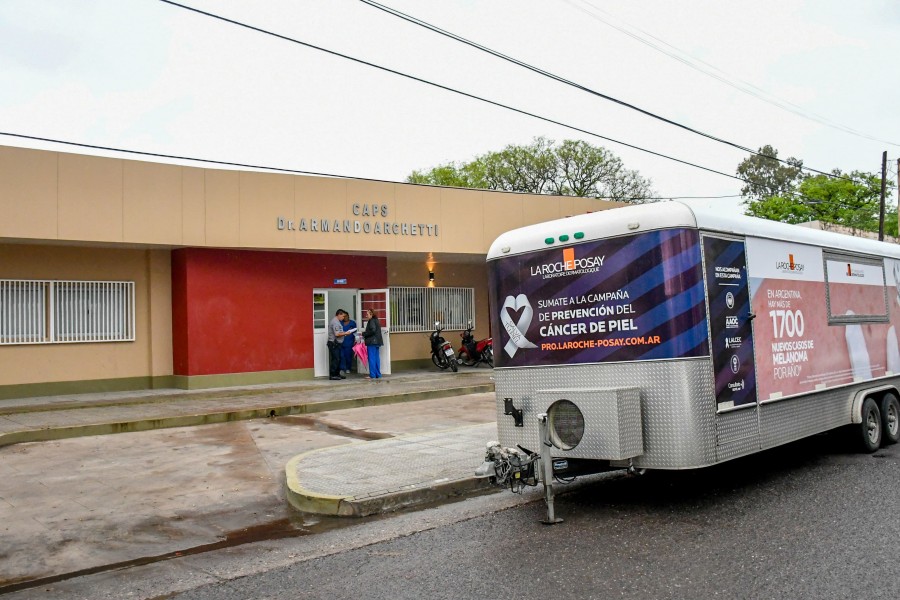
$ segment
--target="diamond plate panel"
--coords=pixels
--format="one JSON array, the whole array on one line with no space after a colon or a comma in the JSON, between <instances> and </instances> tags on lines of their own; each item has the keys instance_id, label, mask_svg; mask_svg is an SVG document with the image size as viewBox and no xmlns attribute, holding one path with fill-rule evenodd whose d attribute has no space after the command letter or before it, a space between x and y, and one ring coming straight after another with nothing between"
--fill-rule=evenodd
<instances>
[{"instance_id":1,"label":"diamond plate panel","mask_svg":"<svg viewBox=\"0 0 900 600\"><path fill-rule=\"evenodd\" d=\"M585 430L582 442L565 454L570 457L615 460L621 460L635 457L643 454L643 441L641 417L640 392L637 388L599 388L597 389L574 389L538 390L539 405L551 405L557 400L566 399L578 406L584 416Z\"/></svg>"},{"instance_id":2,"label":"diamond plate panel","mask_svg":"<svg viewBox=\"0 0 900 600\"><path fill-rule=\"evenodd\" d=\"M856 392L872 385L868 384L820 392L811 395L762 404L760 410L761 444L763 448L770 448L851 423L851 410L852 400Z\"/></svg>"},{"instance_id":3,"label":"diamond plate panel","mask_svg":"<svg viewBox=\"0 0 900 600\"><path fill-rule=\"evenodd\" d=\"M604 364L566 365L547 367L495 369L495 385L497 396L497 417L499 440L504 446L520 445L536 452L539 448L537 414L547 411L550 403L539 396L539 390L563 389L634 388L640 389L643 446L644 454L634 459L635 466L642 468L689 468L709 465L716 461L716 416L710 359L691 359ZM504 415L504 397L512 398L515 407L524 410L524 427L516 428L512 417ZM591 443L586 439L570 452L554 449L553 456L576 457L573 452L591 448ZM597 455L591 457L581 454L583 458L602 458ZM593 451L600 452L595 442Z\"/></svg>"},{"instance_id":4,"label":"diamond plate panel","mask_svg":"<svg viewBox=\"0 0 900 600\"><path fill-rule=\"evenodd\" d=\"M717 461L721 462L756 452L760 450L758 408L754 405L753 407L719 414L717 418Z\"/></svg>"}]
</instances>

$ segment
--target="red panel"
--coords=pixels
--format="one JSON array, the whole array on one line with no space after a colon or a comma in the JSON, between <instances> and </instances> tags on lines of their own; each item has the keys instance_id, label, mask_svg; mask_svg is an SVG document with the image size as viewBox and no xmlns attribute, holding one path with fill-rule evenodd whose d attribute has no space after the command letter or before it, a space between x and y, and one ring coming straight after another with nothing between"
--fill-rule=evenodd
<instances>
[{"instance_id":1,"label":"red panel","mask_svg":"<svg viewBox=\"0 0 900 600\"><path fill-rule=\"evenodd\" d=\"M312 289L333 287L334 278L347 278L347 285L341 288L387 288L386 258L377 257L244 251L190 248L173 251L173 353L175 374L186 376L313 368Z\"/></svg>"}]
</instances>

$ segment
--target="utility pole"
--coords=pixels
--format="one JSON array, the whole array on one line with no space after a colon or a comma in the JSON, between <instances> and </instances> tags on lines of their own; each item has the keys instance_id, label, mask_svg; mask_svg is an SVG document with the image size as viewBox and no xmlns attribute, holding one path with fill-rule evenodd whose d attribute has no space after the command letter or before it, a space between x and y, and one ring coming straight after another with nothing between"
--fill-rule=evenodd
<instances>
[{"instance_id":1,"label":"utility pole","mask_svg":"<svg viewBox=\"0 0 900 600\"><path fill-rule=\"evenodd\" d=\"M883 242L884 238L885 200L886 190L887 157L887 151L884 150L882 160L881 190L879 222L878 240Z\"/></svg>"}]
</instances>

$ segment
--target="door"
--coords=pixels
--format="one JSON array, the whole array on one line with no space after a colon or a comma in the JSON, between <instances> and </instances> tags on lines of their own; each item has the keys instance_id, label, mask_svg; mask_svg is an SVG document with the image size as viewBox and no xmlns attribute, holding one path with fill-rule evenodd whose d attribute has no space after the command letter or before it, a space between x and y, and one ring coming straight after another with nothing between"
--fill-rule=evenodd
<instances>
[{"instance_id":1,"label":"door","mask_svg":"<svg viewBox=\"0 0 900 600\"><path fill-rule=\"evenodd\" d=\"M715 392L718 411L755 405L757 401L752 329L752 318L745 246L744 240L703 235L703 249L709 326L710 343L715 381Z\"/></svg>"},{"instance_id":2,"label":"door","mask_svg":"<svg viewBox=\"0 0 900 600\"><path fill-rule=\"evenodd\" d=\"M389 289L372 289L370 290L359 290L357 297L357 306L358 322L360 331L364 331L367 323L365 316L368 309L374 310L379 319L382 329L383 345L380 350L381 370L383 374L391 374L390 343L390 312ZM360 362L358 366L360 372L368 373L368 368Z\"/></svg>"},{"instance_id":3,"label":"door","mask_svg":"<svg viewBox=\"0 0 900 600\"><path fill-rule=\"evenodd\" d=\"M327 346L327 327L329 322L328 291L324 289L313 289L313 321L314 369L314 376L319 377L323 377L329 375L329 354Z\"/></svg>"}]
</instances>

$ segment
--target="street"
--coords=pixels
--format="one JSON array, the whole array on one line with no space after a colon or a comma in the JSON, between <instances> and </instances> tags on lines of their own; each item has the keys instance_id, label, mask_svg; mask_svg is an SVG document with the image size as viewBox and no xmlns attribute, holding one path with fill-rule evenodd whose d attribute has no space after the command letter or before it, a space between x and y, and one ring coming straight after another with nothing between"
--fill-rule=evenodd
<instances>
[{"instance_id":1,"label":"street","mask_svg":"<svg viewBox=\"0 0 900 600\"><path fill-rule=\"evenodd\" d=\"M539 523L545 512L539 488L518 497L505 491L376 518L340 519L291 514L280 495L277 470L291 449L342 443L335 431L361 439L399 431L452 426L465 411L476 421L491 413L490 394L331 413L310 424L261 421L24 445L5 449L8 460L27 450L33 465L38 453L62 462L59 447L86 466L96 488L106 477L94 468L112 453L119 468L138 468L142 462L182 475L154 493L154 479L138 480L129 496L124 479L109 483L110 494L92 500L108 502L108 511L81 524L52 520L40 535L23 530L11 511L4 512L6 532L25 531L21 536L4 535L3 564L26 568L44 556L42 585L10 593L9 599L104 598L471 598L479 597L644 598L800 598L895 597L897 574L896 558L900 452L894 445L872 455L858 454L836 432L707 469L683 472L651 472L634 478L613 473L581 479L560 489L556 509L565 522L552 527ZM75 456L75 449L93 449L94 459ZM78 515L94 503L80 496ZM188 510L177 509L188 499L194 507ZM129 513L128 503L144 499ZM142 445L127 452L137 439ZM51 573L69 574L55 580Z\"/></svg>"},{"instance_id":2,"label":"street","mask_svg":"<svg viewBox=\"0 0 900 600\"><path fill-rule=\"evenodd\" d=\"M872 455L853 454L836 435L825 435L753 457L690 473L651 473L639 478L616 478L591 485L560 499L557 508L566 521L558 526L542 526L543 504L538 502L495 513L233 581L219 582L174 597L186 600L213 598L489 598L493 597L622 598L895 598L897 590L898 494L900 490L900 454L895 446Z\"/></svg>"}]
</instances>

